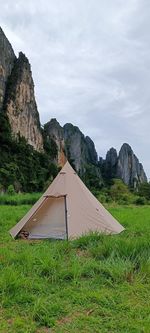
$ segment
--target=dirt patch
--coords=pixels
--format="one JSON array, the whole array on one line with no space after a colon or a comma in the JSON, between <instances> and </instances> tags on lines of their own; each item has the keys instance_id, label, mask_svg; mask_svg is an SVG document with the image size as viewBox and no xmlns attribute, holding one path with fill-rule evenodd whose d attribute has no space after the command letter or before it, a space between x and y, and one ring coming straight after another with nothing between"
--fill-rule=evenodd
<instances>
[{"instance_id":1,"label":"dirt patch","mask_svg":"<svg viewBox=\"0 0 150 333\"><path fill-rule=\"evenodd\" d=\"M84 250L78 249L77 248L76 253L79 257L89 257L89 254L87 250Z\"/></svg>"},{"instance_id":2,"label":"dirt patch","mask_svg":"<svg viewBox=\"0 0 150 333\"><path fill-rule=\"evenodd\" d=\"M73 320L80 316L81 314L81 312L76 312L71 315L67 317L61 318L61 319L57 321L57 325L66 324L67 323L71 323L72 321Z\"/></svg>"},{"instance_id":3,"label":"dirt patch","mask_svg":"<svg viewBox=\"0 0 150 333\"><path fill-rule=\"evenodd\" d=\"M69 324L74 320L82 315L86 317L91 315L94 311L96 309L89 309L89 310L82 312L77 311L68 316L67 316L63 318L62 318L56 322L56 329L60 326L67 324ZM51 333L54 333L55 331L55 327L52 331L51 329Z\"/></svg>"},{"instance_id":4,"label":"dirt patch","mask_svg":"<svg viewBox=\"0 0 150 333\"><path fill-rule=\"evenodd\" d=\"M49 328L41 328L35 331L37 332L34 333L50 333L53 331Z\"/></svg>"}]
</instances>

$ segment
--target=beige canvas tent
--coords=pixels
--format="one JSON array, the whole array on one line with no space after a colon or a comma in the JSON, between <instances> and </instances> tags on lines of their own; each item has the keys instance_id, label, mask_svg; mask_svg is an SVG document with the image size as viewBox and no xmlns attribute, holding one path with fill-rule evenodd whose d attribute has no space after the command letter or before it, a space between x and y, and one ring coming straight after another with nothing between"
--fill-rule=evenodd
<instances>
[{"instance_id":1,"label":"beige canvas tent","mask_svg":"<svg viewBox=\"0 0 150 333\"><path fill-rule=\"evenodd\" d=\"M21 232L26 232L29 239L53 238L58 239L69 239L78 237L85 233L97 231L108 234L117 234L124 230L124 229L117 221L99 202L87 188L67 161L65 165L62 169L47 190L23 218L10 231L11 236L15 238Z\"/></svg>"}]
</instances>

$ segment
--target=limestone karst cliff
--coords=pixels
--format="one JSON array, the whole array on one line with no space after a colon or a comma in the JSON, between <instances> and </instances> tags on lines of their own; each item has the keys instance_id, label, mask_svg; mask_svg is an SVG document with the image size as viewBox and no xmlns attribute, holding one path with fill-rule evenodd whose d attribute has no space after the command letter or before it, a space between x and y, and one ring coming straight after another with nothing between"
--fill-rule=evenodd
<instances>
[{"instance_id":1,"label":"limestone karst cliff","mask_svg":"<svg viewBox=\"0 0 150 333\"><path fill-rule=\"evenodd\" d=\"M89 137L84 135L77 126L75 126L69 123L66 124L62 127L55 118L49 121L44 127L46 132L47 138L54 140L57 146L57 153L56 162L61 166L65 164L66 158L70 161L75 168L78 173L82 176L87 172L89 166L91 171L93 167L92 175L97 175L97 180L101 185L105 180L107 181L113 178L117 178L122 179L125 184L133 188L137 188L139 184L148 181L144 171L142 164L141 164L131 148L128 144L124 143L121 148L118 155L115 148L111 148L106 155L106 159L100 158L98 163L98 158L94 143Z\"/></svg>"},{"instance_id":2,"label":"limestone karst cliff","mask_svg":"<svg viewBox=\"0 0 150 333\"><path fill-rule=\"evenodd\" d=\"M41 127L39 119L39 115L35 99L34 90L34 84L32 76L31 68L28 60L24 54L20 52L17 59L9 42L1 29L0 30L0 94L0 108L1 112L5 111L8 117L12 132L15 137L18 135L22 136L26 139L28 143L34 147L37 151L43 150L43 140L41 132Z\"/></svg>"},{"instance_id":3,"label":"limestone karst cliff","mask_svg":"<svg viewBox=\"0 0 150 333\"><path fill-rule=\"evenodd\" d=\"M106 155L106 159L104 161L102 158L100 162L104 178L107 179L111 179L116 177L116 170L118 159L117 153L116 149L112 148L110 148L107 153Z\"/></svg>"},{"instance_id":4,"label":"limestone karst cliff","mask_svg":"<svg viewBox=\"0 0 150 333\"><path fill-rule=\"evenodd\" d=\"M4 108L8 116L12 131L15 136L19 134L19 135L24 137L30 145L31 145L37 150L43 150L43 141L40 126L39 115L35 99L34 90L34 85L30 65L28 60L23 53L19 53L19 57L16 60L10 76L7 83L6 90Z\"/></svg>"},{"instance_id":5,"label":"limestone karst cliff","mask_svg":"<svg viewBox=\"0 0 150 333\"><path fill-rule=\"evenodd\" d=\"M57 153L54 158L56 163L60 166L63 166L65 163L67 159L65 152L64 133L63 129L60 125L58 121L54 118L50 120L52 121L47 122L44 126L44 132L47 140L51 143L52 143L51 139L52 140L56 143L57 151Z\"/></svg>"},{"instance_id":6,"label":"limestone karst cliff","mask_svg":"<svg viewBox=\"0 0 150 333\"><path fill-rule=\"evenodd\" d=\"M126 184L131 186L135 188L137 187L139 183L142 183L147 181L147 178L142 165L137 158L129 144L125 143L124 143L121 148L119 153L116 172L116 177L121 178L124 182Z\"/></svg>"},{"instance_id":7,"label":"limestone karst cliff","mask_svg":"<svg viewBox=\"0 0 150 333\"><path fill-rule=\"evenodd\" d=\"M84 135L77 126L73 126L72 124L68 123L66 124L65 124L63 128L64 130L64 135L66 154L68 158L70 158L75 166L76 170L82 174L84 173L84 169L86 164L93 164L97 165L98 161L97 155L94 143L93 142L89 137L84 136ZM92 150L91 148L92 145Z\"/></svg>"},{"instance_id":8,"label":"limestone karst cliff","mask_svg":"<svg viewBox=\"0 0 150 333\"><path fill-rule=\"evenodd\" d=\"M102 171L103 177L107 180L114 178L117 178L122 179L125 184L134 188L137 188L140 183L147 182L147 178L142 165L137 158L129 144L125 143L124 143L121 148L118 155L116 149L112 148L107 152L105 160L101 159L100 160L100 166Z\"/></svg>"},{"instance_id":9,"label":"limestone karst cliff","mask_svg":"<svg viewBox=\"0 0 150 333\"><path fill-rule=\"evenodd\" d=\"M13 50L11 45L5 35L3 31L0 26L0 111L2 110L5 94L6 86L8 78L11 73L12 69L14 65L14 62L16 58Z\"/></svg>"},{"instance_id":10,"label":"limestone karst cliff","mask_svg":"<svg viewBox=\"0 0 150 333\"><path fill-rule=\"evenodd\" d=\"M61 162L65 162L66 158L69 159L79 173L83 174L86 164L92 164L96 166L98 163L98 159L97 154L94 143L89 137L84 135L77 126L75 126L70 123L66 124L62 127L55 118L49 121L44 127L47 136L55 141L57 145L58 151L57 161L61 166Z\"/></svg>"}]
</instances>

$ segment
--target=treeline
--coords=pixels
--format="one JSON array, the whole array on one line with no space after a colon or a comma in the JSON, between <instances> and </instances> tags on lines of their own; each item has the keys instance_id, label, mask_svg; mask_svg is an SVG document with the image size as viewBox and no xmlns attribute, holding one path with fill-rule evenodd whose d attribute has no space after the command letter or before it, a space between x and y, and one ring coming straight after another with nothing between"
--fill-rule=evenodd
<instances>
[{"instance_id":1,"label":"treeline","mask_svg":"<svg viewBox=\"0 0 150 333\"><path fill-rule=\"evenodd\" d=\"M150 204L150 183L143 183L139 185L138 190L135 191L133 188L129 188L128 186L124 184L122 180L118 179L112 179L110 183L105 186L102 187L100 191L96 190L92 190L97 197L102 203L109 203L114 202L120 204L126 205L130 204L141 205Z\"/></svg>"},{"instance_id":2,"label":"treeline","mask_svg":"<svg viewBox=\"0 0 150 333\"><path fill-rule=\"evenodd\" d=\"M86 169L85 173L82 179L86 185L99 200L103 203L108 203L115 202L119 204L134 204L138 205L150 204L150 183L146 182L139 185L137 189L135 189L124 184L124 182L120 179L112 178L108 177L104 177L100 179L99 175L92 166L88 165Z\"/></svg>"}]
</instances>

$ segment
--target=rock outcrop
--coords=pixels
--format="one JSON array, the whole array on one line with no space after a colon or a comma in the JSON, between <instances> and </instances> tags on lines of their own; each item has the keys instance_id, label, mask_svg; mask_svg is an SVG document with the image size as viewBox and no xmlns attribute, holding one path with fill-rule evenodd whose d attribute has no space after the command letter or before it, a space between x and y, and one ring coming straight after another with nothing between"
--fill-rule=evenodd
<instances>
[{"instance_id":1,"label":"rock outcrop","mask_svg":"<svg viewBox=\"0 0 150 333\"><path fill-rule=\"evenodd\" d=\"M12 132L16 138L19 135L25 138L29 144L39 151L43 149L43 140L41 132L40 121L34 94L34 85L30 65L28 60L23 53L19 53L19 57L15 61L14 66L8 80L6 88L5 98L4 109L8 117Z\"/></svg>"},{"instance_id":2,"label":"rock outcrop","mask_svg":"<svg viewBox=\"0 0 150 333\"><path fill-rule=\"evenodd\" d=\"M74 165L76 170L81 174L83 175L86 164L90 163L96 165L98 162L97 154L95 148L95 146L93 142L89 137L85 137L83 133L81 132L77 126L73 126L72 124L68 123L63 126L64 131L65 147L67 158L71 160Z\"/></svg>"},{"instance_id":3,"label":"rock outcrop","mask_svg":"<svg viewBox=\"0 0 150 333\"><path fill-rule=\"evenodd\" d=\"M97 154L94 143L89 137L84 135L77 126L75 126L69 123L66 124L62 127L55 118L50 120L44 127L48 140L53 139L57 146L57 155L56 162L61 166L63 166L67 158L76 170L82 177L86 174L88 174L88 177L96 177L98 183L102 184L103 182L102 178L107 181L111 180L113 178L117 178L122 179L125 184L136 189L140 183L148 181L147 179L142 165L137 158L128 144L124 143L122 146L118 156L116 149L112 148L108 151L106 155L106 159L100 158L98 162Z\"/></svg>"},{"instance_id":4,"label":"rock outcrop","mask_svg":"<svg viewBox=\"0 0 150 333\"><path fill-rule=\"evenodd\" d=\"M147 182L147 178L142 165L134 153L131 147L126 143L124 143L121 148L118 156L116 149L112 148L107 152L105 160L101 159L100 160L100 166L102 173L103 177L107 180L114 178L117 178L122 179L125 184L136 189L140 183Z\"/></svg>"},{"instance_id":5,"label":"rock outcrop","mask_svg":"<svg viewBox=\"0 0 150 333\"><path fill-rule=\"evenodd\" d=\"M11 45L5 35L3 31L0 26L0 111L2 110L5 94L6 86L8 78L11 73L16 58L13 50Z\"/></svg>"},{"instance_id":6,"label":"rock outcrop","mask_svg":"<svg viewBox=\"0 0 150 333\"><path fill-rule=\"evenodd\" d=\"M57 146L57 154L55 162L60 166L63 166L65 163L67 159L65 153L64 133L63 127L61 127L59 123L56 119L57 118L54 118L52 119L44 125L44 130L46 137L46 139L50 141L51 139L54 140Z\"/></svg>"},{"instance_id":7,"label":"rock outcrop","mask_svg":"<svg viewBox=\"0 0 150 333\"><path fill-rule=\"evenodd\" d=\"M95 173L101 180L101 174L100 170L98 166L98 159L97 154L94 143L88 136L84 136L84 134L80 131L78 127L73 125L69 123L65 124L62 128L56 119L51 119L46 125L45 123L44 129L46 133L46 137L55 141L57 145L58 150L57 159L57 163L62 166L65 162L67 158L73 166L80 175L83 176L87 169L88 165L91 165L94 173L94 167L95 169Z\"/></svg>"},{"instance_id":8,"label":"rock outcrop","mask_svg":"<svg viewBox=\"0 0 150 333\"><path fill-rule=\"evenodd\" d=\"M109 175L110 178L114 178L116 174L116 170L118 158L116 149L114 149L113 147L107 152L106 156L105 165L105 176Z\"/></svg>"},{"instance_id":9,"label":"rock outcrop","mask_svg":"<svg viewBox=\"0 0 150 333\"><path fill-rule=\"evenodd\" d=\"M24 54L20 52L17 59L15 55L11 45L9 42L2 29L0 27L0 112L5 112L8 118L11 128L12 134L16 137L19 135L25 138L29 144L33 146L37 151L43 150L43 140L41 132L41 127L39 119L39 114L38 112L34 94L34 85L30 65L28 60Z\"/></svg>"},{"instance_id":10,"label":"rock outcrop","mask_svg":"<svg viewBox=\"0 0 150 333\"><path fill-rule=\"evenodd\" d=\"M134 153L131 147L126 143L124 143L121 148L119 153L117 166L116 175L117 178L121 178L124 182L126 184L135 188L137 188L139 183L142 183L147 181L147 178L142 165Z\"/></svg>"}]
</instances>

